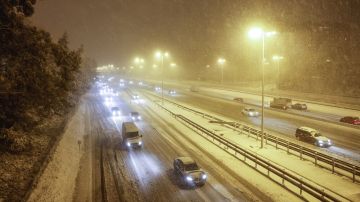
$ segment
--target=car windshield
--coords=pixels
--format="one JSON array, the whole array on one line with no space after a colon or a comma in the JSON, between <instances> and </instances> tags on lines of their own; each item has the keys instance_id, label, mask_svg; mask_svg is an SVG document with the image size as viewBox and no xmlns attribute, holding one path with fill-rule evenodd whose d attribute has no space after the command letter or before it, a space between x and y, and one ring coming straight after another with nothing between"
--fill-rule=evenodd
<instances>
[{"instance_id":1,"label":"car windshield","mask_svg":"<svg viewBox=\"0 0 360 202\"><path fill-rule=\"evenodd\" d=\"M255 109L248 109L248 111L253 112L255 112Z\"/></svg>"},{"instance_id":2,"label":"car windshield","mask_svg":"<svg viewBox=\"0 0 360 202\"><path fill-rule=\"evenodd\" d=\"M110 110L114 111L118 111L120 109L118 107L114 107Z\"/></svg>"},{"instance_id":3,"label":"car windshield","mask_svg":"<svg viewBox=\"0 0 360 202\"><path fill-rule=\"evenodd\" d=\"M138 116L140 114L137 112L133 112L132 111L131 116Z\"/></svg>"},{"instance_id":4,"label":"car windshield","mask_svg":"<svg viewBox=\"0 0 360 202\"><path fill-rule=\"evenodd\" d=\"M196 163L192 163L190 164L184 164L185 170L187 171L198 170L199 169Z\"/></svg>"},{"instance_id":5,"label":"car windshield","mask_svg":"<svg viewBox=\"0 0 360 202\"><path fill-rule=\"evenodd\" d=\"M127 135L126 136L129 138L134 138L139 136L138 132L129 132L125 134Z\"/></svg>"}]
</instances>

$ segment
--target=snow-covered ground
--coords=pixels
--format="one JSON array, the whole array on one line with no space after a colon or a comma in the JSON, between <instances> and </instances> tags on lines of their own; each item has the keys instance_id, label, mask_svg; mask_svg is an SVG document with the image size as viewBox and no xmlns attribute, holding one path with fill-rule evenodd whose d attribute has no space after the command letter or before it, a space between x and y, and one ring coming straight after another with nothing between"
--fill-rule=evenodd
<instances>
[{"instance_id":1,"label":"snow-covered ground","mask_svg":"<svg viewBox=\"0 0 360 202\"><path fill-rule=\"evenodd\" d=\"M61 139L51 159L30 196L28 200L32 202L47 201L61 202L66 201L72 201L73 194L75 186L75 181L79 167L80 159L84 151L81 144L79 149L78 141L82 141L85 134L84 129L84 121L85 105L82 99L82 103L75 114L69 122Z\"/></svg>"}]
</instances>

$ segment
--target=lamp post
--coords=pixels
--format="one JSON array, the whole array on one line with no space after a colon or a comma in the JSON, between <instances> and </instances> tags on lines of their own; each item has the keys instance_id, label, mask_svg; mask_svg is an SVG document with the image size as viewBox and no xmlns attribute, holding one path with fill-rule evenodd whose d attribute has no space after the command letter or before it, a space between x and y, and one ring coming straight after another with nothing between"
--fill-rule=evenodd
<instances>
[{"instance_id":1,"label":"lamp post","mask_svg":"<svg viewBox=\"0 0 360 202\"><path fill-rule=\"evenodd\" d=\"M135 66L138 66L139 69L142 69L143 67L143 63L144 65L145 61L143 58L139 57L135 57L134 62Z\"/></svg>"},{"instance_id":2,"label":"lamp post","mask_svg":"<svg viewBox=\"0 0 360 202\"><path fill-rule=\"evenodd\" d=\"M163 68L164 70L164 57L169 57L169 53L167 52L163 52L159 51L155 53L155 56L156 58L161 60L161 78L162 76L161 80L162 79L161 83L161 87L162 101L162 106L164 102L163 101L163 84L164 72Z\"/></svg>"},{"instance_id":3,"label":"lamp post","mask_svg":"<svg viewBox=\"0 0 360 202\"><path fill-rule=\"evenodd\" d=\"M249 37L253 39L259 39L259 37L262 41L262 60L261 64L262 72L261 93L261 106L262 104L261 111L261 148L263 148L264 132L264 74L265 56L265 37L267 36L271 36L276 34L277 33L273 31L271 32L266 32L264 31L260 28L252 28L248 33Z\"/></svg>"},{"instance_id":4,"label":"lamp post","mask_svg":"<svg viewBox=\"0 0 360 202\"><path fill-rule=\"evenodd\" d=\"M226 61L224 58L219 58L217 61L221 69L221 84L223 84L223 67Z\"/></svg>"},{"instance_id":5,"label":"lamp post","mask_svg":"<svg viewBox=\"0 0 360 202\"><path fill-rule=\"evenodd\" d=\"M276 85L279 90L280 78L280 60L284 59L284 58L283 56L275 55L271 58L275 61L276 61L277 65L277 85Z\"/></svg>"}]
</instances>

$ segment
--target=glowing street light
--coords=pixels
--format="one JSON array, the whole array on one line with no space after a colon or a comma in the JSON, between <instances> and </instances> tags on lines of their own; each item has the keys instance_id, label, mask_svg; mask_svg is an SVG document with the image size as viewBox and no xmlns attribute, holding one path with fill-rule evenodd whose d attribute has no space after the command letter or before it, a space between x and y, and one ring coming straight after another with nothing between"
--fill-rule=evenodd
<instances>
[{"instance_id":1,"label":"glowing street light","mask_svg":"<svg viewBox=\"0 0 360 202\"><path fill-rule=\"evenodd\" d=\"M223 73L224 65L226 62L227 61L223 58L219 58L217 61L217 62L219 65L221 69L221 85L223 82Z\"/></svg>"},{"instance_id":2,"label":"glowing street light","mask_svg":"<svg viewBox=\"0 0 360 202\"><path fill-rule=\"evenodd\" d=\"M171 62L170 67L174 67L173 68L177 66L177 64L176 63L172 63Z\"/></svg>"},{"instance_id":3,"label":"glowing street light","mask_svg":"<svg viewBox=\"0 0 360 202\"><path fill-rule=\"evenodd\" d=\"M264 75L265 57L265 37L269 37L277 34L278 33L274 31L268 32L263 31L263 29L261 28L256 27L249 30L248 34L249 38L254 39L261 39L262 41L262 63L261 61L262 69L262 94L261 92L262 98L262 103L261 122L261 148L263 148L264 130Z\"/></svg>"},{"instance_id":4,"label":"glowing street light","mask_svg":"<svg viewBox=\"0 0 360 202\"><path fill-rule=\"evenodd\" d=\"M136 65L140 65L144 64L145 60L144 59L139 57L135 57L134 62Z\"/></svg>"},{"instance_id":5,"label":"glowing street light","mask_svg":"<svg viewBox=\"0 0 360 202\"><path fill-rule=\"evenodd\" d=\"M158 51L155 53L155 57L160 60L161 60L161 75L162 79L161 86L162 102L162 106L163 104L163 83L164 73L163 69L164 63L163 65L164 61L164 57L168 58L169 57L169 53L168 52L164 52Z\"/></svg>"}]
</instances>

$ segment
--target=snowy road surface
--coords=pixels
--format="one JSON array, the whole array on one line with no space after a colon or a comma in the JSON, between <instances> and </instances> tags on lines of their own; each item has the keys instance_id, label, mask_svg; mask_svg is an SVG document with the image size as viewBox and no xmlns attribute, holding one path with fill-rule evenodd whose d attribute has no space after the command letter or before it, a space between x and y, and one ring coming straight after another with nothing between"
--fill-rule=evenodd
<instances>
[{"instance_id":1,"label":"snowy road surface","mask_svg":"<svg viewBox=\"0 0 360 202\"><path fill-rule=\"evenodd\" d=\"M127 96L124 91L121 97L115 98L110 102L106 102L100 97L93 96L87 107L91 121L87 129L91 134L88 152L88 158L84 157L82 161L82 167L78 176L74 201L99 201L103 200L114 201L230 201L266 201L273 200L266 194L262 193L254 186L250 185L239 176L234 175L232 171L221 165L211 154L204 150L197 149L190 140L179 139L184 134L166 120L160 117L156 111L140 104L136 104L127 99L119 99ZM179 183L179 178L173 172L172 165L173 159L178 156L191 156L196 159L202 168L209 173L209 178L206 184L201 187L191 188L185 187ZM124 149L118 145L122 121L129 120L128 114L132 111L139 111L145 121L135 122L142 132L144 145L142 149ZM111 117L109 108L115 105L121 108L122 116L115 118ZM287 193L291 197L295 198L292 194Z\"/></svg>"}]
</instances>

